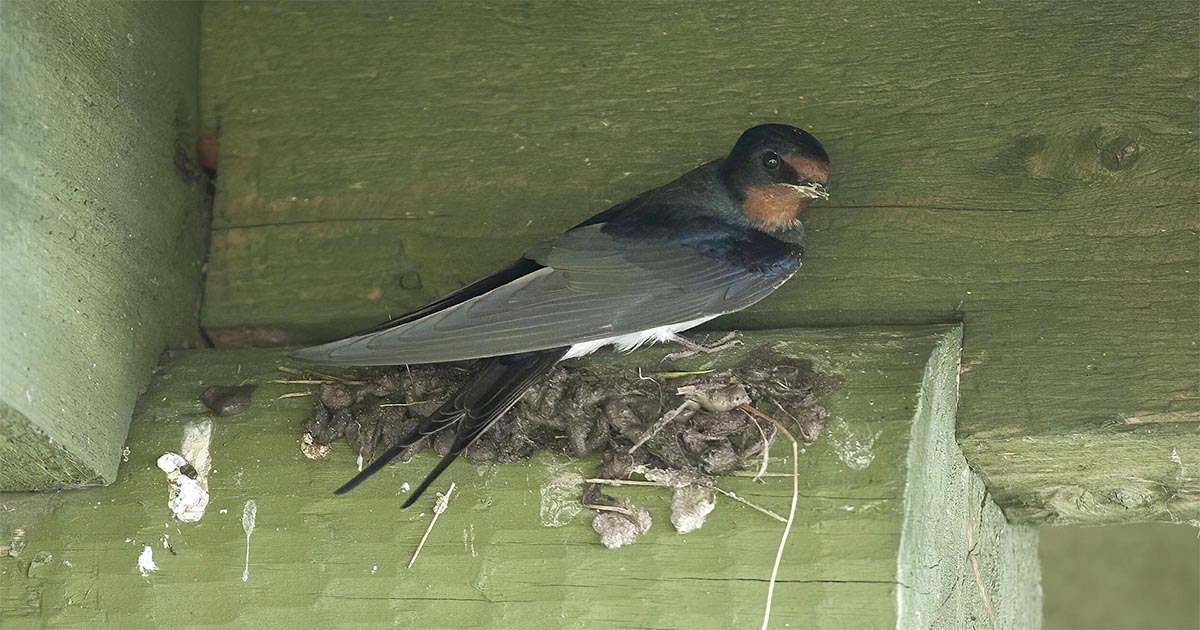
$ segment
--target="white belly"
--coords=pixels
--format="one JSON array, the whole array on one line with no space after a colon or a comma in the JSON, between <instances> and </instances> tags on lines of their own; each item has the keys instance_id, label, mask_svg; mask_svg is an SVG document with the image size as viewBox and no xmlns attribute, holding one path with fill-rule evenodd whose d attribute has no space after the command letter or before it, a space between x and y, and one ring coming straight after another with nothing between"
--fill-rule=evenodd
<instances>
[{"instance_id":1,"label":"white belly","mask_svg":"<svg viewBox=\"0 0 1200 630\"><path fill-rule=\"evenodd\" d=\"M671 340L677 333L697 326L718 316L713 315L692 320L646 330L572 345L563 360L579 357L589 354L607 345L613 345L620 351L631 351L647 343L657 343Z\"/></svg>"}]
</instances>

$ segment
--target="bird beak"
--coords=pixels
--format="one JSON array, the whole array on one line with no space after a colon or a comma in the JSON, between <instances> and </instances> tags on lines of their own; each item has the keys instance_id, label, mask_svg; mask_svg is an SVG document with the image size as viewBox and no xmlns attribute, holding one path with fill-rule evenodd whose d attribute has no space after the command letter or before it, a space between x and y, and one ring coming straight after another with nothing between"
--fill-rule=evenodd
<instances>
[{"instance_id":1,"label":"bird beak","mask_svg":"<svg viewBox=\"0 0 1200 630\"><path fill-rule=\"evenodd\" d=\"M819 183L814 182L798 185L789 185L798 190L804 196L810 199L814 199L829 200L829 195L824 186Z\"/></svg>"}]
</instances>

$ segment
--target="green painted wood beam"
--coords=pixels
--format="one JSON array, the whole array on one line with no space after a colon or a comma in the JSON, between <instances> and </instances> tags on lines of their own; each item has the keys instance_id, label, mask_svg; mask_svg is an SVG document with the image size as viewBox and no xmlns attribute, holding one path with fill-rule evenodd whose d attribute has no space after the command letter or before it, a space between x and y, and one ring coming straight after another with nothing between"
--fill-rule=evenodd
<instances>
[{"instance_id":1,"label":"green painted wood beam","mask_svg":"<svg viewBox=\"0 0 1200 630\"><path fill-rule=\"evenodd\" d=\"M1197 524L1183 525L1156 523L1096 528L1088 527L1064 527L1042 528L1039 532L1039 556L1043 568L1044 626L1063 630L1091 630L1099 628L1200 628L1200 607L1196 606L1196 594L1200 592L1200 538L1197 534Z\"/></svg>"},{"instance_id":2,"label":"green painted wood beam","mask_svg":"<svg viewBox=\"0 0 1200 630\"><path fill-rule=\"evenodd\" d=\"M773 6L709 3L680 12L674 3L554 3L526 9L505 4L473 7L358 3L353 12L311 3L207 4L203 22L202 101L207 123L222 132L222 158L204 323L217 339L232 342L328 339L420 305L510 261L530 243L726 151L741 129L770 119L804 125L822 139L833 158L832 200L808 212L809 258L797 279L752 309L713 323L731 329L964 322L965 328L959 443L1011 520L1090 523L1200 519L1200 386L1200 282L1197 71L1200 25L1187 3L967 5L954 8L868 3Z\"/></svg>"},{"instance_id":3,"label":"green painted wood beam","mask_svg":"<svg viewBox=\"0 0 1200 630\"><path fill-rule=\"evenodd\" d=\"M290 378L276 368L290 363L280 350L206 350L168 355L139 407L117 485L62 494L0 494L0 529L6 542L16 527L25 531L18 557L0 557L0 622L6 627L160 627L174 623L255 627L401 626L430 628L541 627L551 618L555 627L758 627L782 524L724 498L702 529L679 536L667 521L667 493L654 488L613 489L649 507L655 523L637 543L615 551L603 549L582 513L558 527L543 527L541 490L565 472L589 472L596 463L548 455L501 466L460 462L450 468L438 488L456 480L459 487L412 570L403 568L430 520L431 497L409 512L400 512L401 482L417 482L434 460L426 454L392 468L350 495L335 498L330 491L355 471L355 454L340 442L326 460L312 462L300 453L299 434L312 399L279 397L308 386L273 382ZM1005 628L1036 628L1040 617L1035 528L1007 525L953 445L953 414L960 336L957 328L928 328L880 330L777 331L744 336L745 347L679 364L662 364L663 348L627 355L601 354L582 365L598 374L734 365L765 350L813 361L816 370L841 381L827 402L832 424L801 456L799 509L782 559L771 628L922 627L989 627L971 563L977 558L988 601ZM202 521L188 524L170 520L164 474L153 463L164 452L178 450L186 425L211 418L197 398L210 384L258 383L249 412L236 418L212 418L210 504ZM786 475L758 483L743 477L721 478L718 484L786 515L793 485ZM247 499L258 505L246 581L242 580L246 541L240 519ZM791 472L787 443L775 443L770 471ZM158 568L143 578L136 566L147 545ZM853 438L864 441L863 458L846 460L844 447Z\"/></svg>"},{"instance_id":4,"label":"green painted wood beam","mask_svg":"<svg viewBox=\"0 0 1200 630\"><path fill-rule=\"evenodd\" d=\"M0 270L0 490L31 490L112 482L136 397L145 386L164 346L194 343L197 328L205 227L202 185L183 181L176 168L191 150L198 128L199 7L196 3L54 2L15 0L0 3L0 94Z\"/></svg>"}]
</instances>

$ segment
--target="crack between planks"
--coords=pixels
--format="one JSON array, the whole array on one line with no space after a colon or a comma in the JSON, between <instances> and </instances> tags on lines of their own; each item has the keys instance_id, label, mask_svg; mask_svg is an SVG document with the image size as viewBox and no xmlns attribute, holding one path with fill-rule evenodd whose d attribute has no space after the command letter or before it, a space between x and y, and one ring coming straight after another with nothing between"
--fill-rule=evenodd
<instances>
[{"instance_id":1,"label":"crack between planks","mask_svg":"<svg viewBox=\"0 0 1200 630\"><path fill-rule=\"evenodd\" d=\"M540 600L519 600L511 599L495 600L483 598L441 597L417 597L405 596L401 597L391 596L352 596L337 595L331 596L335 599L350 601L362 600L369 601L431 601L448 602L452 601L461 602L469 602L489 604L524 603L530 603Z\"/></svg>"},{"instance_id":2,"label":"crack between planks","mask_svg":"<svg viewBox=\"0 0 1200 630\"><path fill-rule=\"evenodd\" d=\"M215 226L211 227L213 232L243 229L251 229L305 225L343 223L385 222L417 221L438 218L443 215L430 215L426 216L402 216L380 217L335 217L278 222Z\"/></svg>"},{"instance_id":3,"label":"crack between planks","mask_svg":"<svg viewBox=\"0 0 1200 630\"><path fill-rule=\"evenodd\" d=\"M872 584L895 585L907 588L912 588L896 580L849 580L827 579L777 579L776 584ZM770 582L767 578L735 577L728 578L716 577L677 576L662 578L647 578L631 577L632 580L657 582L677 580L723 582L741 582L764 583Z\"/></svg>"},{"instance_id":4,"label":"crack between planks","mask_svg":"<svg viewBox=\"0 0 1200 630\"><path fill-rule=\"evenodd\" d=\"M316 219L218 226L214 225L212 231L225 231L237 229L249 229L303 225L339 223L415 221L443 218L447 215L441 214L424 215L392 216L352 217L329 217ZM1019 214L1043 212L1037 209L992 208L932 205L878 204L866 204L864 205L823 205L822 208L833 210L924 210L958 212L978 212ZM1151 208L1160 206L1145 206Z\"/></svg>"},{"instance_id":5,"label":"crack between planks","mask_svg":"<svg viewBox=\"0 0 1200 630\"><path fill-rule=\"evenodd\" d=\"M867 210L928 210L962 212L984 212L1020 214L1038 212L1038 210L1032 209L996 208L983 208L927 205L877 204L855 205L833 205L823 204L819 208L835 210L856 210L860 209Z\"/></svg>"}]
</instances>

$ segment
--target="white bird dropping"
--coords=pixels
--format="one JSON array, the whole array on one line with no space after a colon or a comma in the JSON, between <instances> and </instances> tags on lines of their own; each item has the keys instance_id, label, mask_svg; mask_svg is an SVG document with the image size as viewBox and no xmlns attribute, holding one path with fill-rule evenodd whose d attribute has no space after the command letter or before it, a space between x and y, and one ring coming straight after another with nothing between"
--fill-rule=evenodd
<instances>
[{"instance_id":1,"label":"white bird dropping","mask_svg":"<svg viewBox=\"0 0 1200 630\"><path fill-rule=\"evenodd\" d=\"M246 537L245 565L242 580L244 582L248 581L249 572L250 538L255 525L257 507L254 500L248 500L245 504L241 521Z\"/></svg>"}]
</instances>

